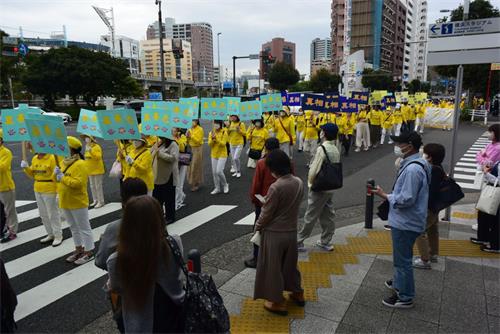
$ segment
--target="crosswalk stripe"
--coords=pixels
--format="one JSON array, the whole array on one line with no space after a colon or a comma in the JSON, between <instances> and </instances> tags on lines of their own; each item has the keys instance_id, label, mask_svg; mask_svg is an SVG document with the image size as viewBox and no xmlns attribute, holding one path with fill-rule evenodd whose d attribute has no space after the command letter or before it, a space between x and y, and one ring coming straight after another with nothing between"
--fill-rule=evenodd
<instances>
[{"instance_id":1,"label":"crosswalk stripe","mask_svg":"<svg viewBox=\"0 0 500 334\"><path fill-rule=\"evenodd\" d=\"M474 158L477 156L474 154L470 153L466 153L462 156L466 157L470 157Z\"/></svg>"},{"instance_id":2,"label":"crosswalk stripe","mask_svg":"<svg viewBox=\"0 0 500 334\"><path fill-rule=\"evenodd\" d=\"M68 294L75 291L101 277L107 273L96 267L92 261L62 274L18 295L18 305L15 311L15 320L18 321L30 315L44 307L64 297ZM211 205L188 216L167 227L170 234L175 234L182 235L196 228L237 207L233 205Z\"/></svg>"},{"instance_id":3,"label":"crosswalk stripe","mask_svg":"<svg viewBox=\"0 0 500 334\"><path fill-rule=\"evenodd\" d=\"M482 150L478 148L470 148L466 151L468 152L472 152L476 153Z\"/></svg>"},{"instance_id":4,"label":"crosswalk stripe","mask_svg":"<svg viewBox=\"0 0 500 334\"><path fill-rule=\"evenodd\" d=\"M35 203L35 201L23 200L16 200L15 207L16 205L16 208L24 206L30 204Z\"/></svg>"},{"instance_id":5,"label":"crosswalk stripe","mask_svg":"<svg viewBox=\"0 0 500 334\"><path fill-rule=\"evenodd\" d=\"M9 249L42 237L46 234L44 226L40 222L40 226L35 227L21 232L17 234L17 238L7 243L0 245L0 251L4 251ZM108 214L121 209L121 203L107 203L103 208L93 209L89 210L89 219L94 219L101 216ZM63 229L68 227L67 223L63 221L62 226Z\"/></svg>"},{"instance_id":6,"label":"crosswalk stripe","mask_svg":"<svg viewBox=\"0 0 500 334\"><path fill-rule=\"evenodd\" d=\"M455 174L452 176L456 179L469 180L475 180L475 175L456 174Z\"/></svg>"},{"instance_id":7,"label":"crosswalk stripe","mask_svg":"<svg viewBox=\"0 0 500 334\"><path fill-rule=\"evenodd\" d=\"M477 170L476 168L467 168L459 167L455 167L454 170L458 172L466 172L473 173L475 174Z\"/></svg>"},{"instance_id":8,"label":"crosswalk stripe","mask_svg":"<svg viewBox=\"0 0 500 334\"><path fill-rule=\"evenodd\" d=\"M246 216L235 223L234 224L234 225L238 225L253 226L255 221L255 212L252 212L252 213Z\"/></svg>"},{"instance_id":9,"label":"crosswalk stripe","mask_svg":"<svg viewBox=\"0 0 500 334\"><path fill-rule=\"evenodd\" d=\"M477 160L473 158L460 158L460 160L458 161L474 162Z\"/></svg>"},{"instance_id":10,"label":"crosswalk stripe","mask_svg":"<svg viewBox=\"0 0 500 334\"><path fill-rule=\"evenodd\" d=\"M455 165L460 166L475 167L478 165L476 163L464 162L460 162L460 161Z\"/></svg>"},{"instance_id":11,"label":"crosswalk stripe","mask_svg":"<svg viewBox=\"0 0 500 334\"><path fill-rule=\"evenodd\" d=\"M461 188L466 189L478 190L481 189L473 184L475 183L469 183L457 182L457 183Z\"/></svg>"},{"instance_id":12,"label":"crosswalk stripe","mask_svg":"<svg viewBox=\"0 0 500 334\"><path fill-rule=\"evenodd\" d=\"M480 148L484 148L488 145L482 144L474 144L470 147Z\"/></svg>"}]
</instances>

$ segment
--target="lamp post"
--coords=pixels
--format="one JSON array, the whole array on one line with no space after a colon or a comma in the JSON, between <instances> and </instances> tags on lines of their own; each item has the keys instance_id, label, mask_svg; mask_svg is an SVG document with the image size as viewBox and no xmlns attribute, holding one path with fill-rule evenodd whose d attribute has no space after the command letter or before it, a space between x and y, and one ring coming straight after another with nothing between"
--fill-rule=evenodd
<instances>
[{"instance_id":1,"label":"lamp post","mask_svg":"<svg viewBox=\"0 0 500 334\"><path fill-rule=\"evenodd\" d=\"M162 19L161 4L161 0L155 0L155 4L158 5L158 17L159 27L160 35L159 33L160 53L160 68L161 82L161 86L162 100L165 100L165 77L164 60L163 39L163 30Z\"/></svg>"},{"instance_id":2,"label":"lamp post","mask_svg":"<svg viewBox=\"0 0 500 334\"><path fill-rule=\"evenodd\" d=\"M221 84L222 86L221 76L222 76L220 64L220 42L219 38L222 33L218 31L217 36L217 48L218 66L218 87L219 99L221 96Z\"/></svg>"}]
</instances>

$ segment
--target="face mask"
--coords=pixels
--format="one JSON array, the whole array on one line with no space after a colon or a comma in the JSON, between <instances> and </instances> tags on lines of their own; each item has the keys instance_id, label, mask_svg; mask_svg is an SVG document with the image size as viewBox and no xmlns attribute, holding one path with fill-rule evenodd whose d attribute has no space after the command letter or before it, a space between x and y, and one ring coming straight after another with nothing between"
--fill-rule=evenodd
<instances>
[{"instance_id":1,"label":"face mask","mask_svg":"<svg viewBox=\"0 0 500 334\"><path fill-rule=\"evenodd\" d=\"M87 137L85 139L86 144L90 144L91 143L91 139Z\"/></svg>"},{"instance_id":2,"label":"face mask","mask_svg":"<svg viewBox=\"0 0 500 334\"><path fill-rule=\"evenodd\" d=\"M488 140L494 141L492 140L496 139L494 137L494 133L493 132L489 132L488 135Z\"/></svg>"},{"instance_id":3,"label":"face mask","mask_svg":"<svg viewBox=\"0 0 500 334\"><path fill-rule=\"evenodd\" d=\"M215 129L218 130L222 127L221 126L220 124L215 124Z\"/></svg>"},{"instance_id":4,"label":"face mask","mask_svg":"<svg viewBox=\"0 0 500 334\"><path fill-rule=\"evenodd\" d=\"M281 112L278 114L282 117L285 117L286 115L286 113L285 112Z\"/></svg>"},{"instance_id":5,"label":"face mask","mask_svg":"<svg viewBox=\"0 0 500 334\"><path fill-rule=\"evenodd\" d=\"M261 122L257 122L256 121L255 126L259 128L263 126L262 125Z\"/></svg>"},{"instance_id":6,"label":"face mask","mask_svg":"<svg viewBox=\"0 0 500 334\"><path fill-rule=\"evenodd\" d=\"M401 157L401 159L404 155L403 151L402 150L399 146L395 146L394 149L394 153L397 157Z\"/></svg>"},{"instance_id":7,"label":"face mask","mask_svg":"<svg viewBox=\"0 0 500 334\"><path fill-rule=\"evenodd\" d=\"M137 148L138 148L143 145L143 142L138 140L134 140L133 143L134 147Z\"/></svg>"}]
</instances>

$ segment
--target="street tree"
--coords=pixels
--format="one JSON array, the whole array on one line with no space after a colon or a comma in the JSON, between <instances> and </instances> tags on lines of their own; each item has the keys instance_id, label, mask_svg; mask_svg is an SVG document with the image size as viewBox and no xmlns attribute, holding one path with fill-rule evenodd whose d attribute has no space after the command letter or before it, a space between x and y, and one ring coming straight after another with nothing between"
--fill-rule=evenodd
<instances>
[{"instance_id":1,"label":"street tree","mask_svg":"<svg viewBox=\"0 0 500 334\"><path fill-rule=\"evenodd\" d=\"M407 90L408 90L410 94L414 94L416 92L429 92L430 90L430 84L426 82L422 82L418 79L413 79L408 85Z\"/></svg>"},{"instance_id":2,"label":"street tree","mask_svg":"<svg viewBox=\"0 0 500 334\"><path fill-rule=\"evenodd\" d=\"M311 76L310 83L310 88L315 92L319 93L337 91L339 84L342 80L340 76L332 73L326 69L323 68L318 70L315 74Z\"/></svg>"},{"instance_id":3,"label":"street tree","mask_svg":"<svg viewBox=\"0 0 500 334\"><path fill-rule=\"evenodd\" d=\"M268 78L271 88L281 91L285 90L299 81L300 75L298 71L290 64L283 62L276 62L271 68L268 75Z\"/></svg>"},{"instance_id":4,"label":"street tree","mask_svg":"<svg viewBox=\"0 0 500 334\"><path fill-rule=\"evenodd\" d=\"M379 70L375 71L372 69L364 69L362 75L362 85L366 88L373 90L385 90L394 91L396 88L391 75L389 73Z\"/></svg>"}]
</instances>

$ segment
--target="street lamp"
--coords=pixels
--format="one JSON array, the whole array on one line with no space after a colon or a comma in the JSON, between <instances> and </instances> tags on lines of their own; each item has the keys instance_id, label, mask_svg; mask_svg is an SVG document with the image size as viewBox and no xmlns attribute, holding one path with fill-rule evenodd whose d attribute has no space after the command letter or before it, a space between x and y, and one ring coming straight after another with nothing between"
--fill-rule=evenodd
<instances>
[{"instance_id":1,"label":"street lamp","mask_svg":"<svg viewBox=\"0 0 500 334\"><path fill-rule=\"evenodd\" d=\"M222 33L218 31L217 36L217 48L218 66L218 87L219 99L221 96L221 84L222 86L221 78L222 72L221 74L220 59L220 43L219 38Z\"/></svg>"},{"instance_id":2,"label":"street lamp","mask_svg":"<svg viewBox=\"0 0 500 334\"><path fill-rule=\"evenodd\" d=\"M161 0L155 0L155 4L158 5L158 17L159 27L160 35L159 33L160 53L160 62L161 86L162 100L165 100L165 77L164 60L163 39L163 30L162 19L161 4Z\"/></svg>"}]
</instances>

